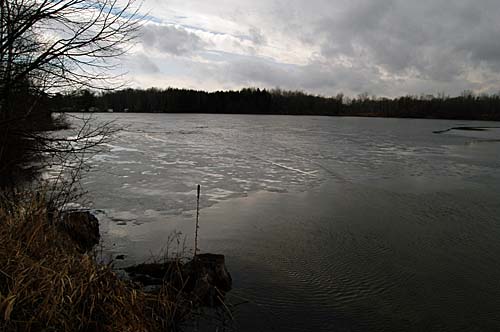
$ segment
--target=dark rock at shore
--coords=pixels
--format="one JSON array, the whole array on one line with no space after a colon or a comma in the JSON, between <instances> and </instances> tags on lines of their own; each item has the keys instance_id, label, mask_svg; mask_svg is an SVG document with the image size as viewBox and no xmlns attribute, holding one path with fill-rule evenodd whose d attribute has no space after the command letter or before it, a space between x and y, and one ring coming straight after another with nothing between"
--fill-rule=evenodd
<instances>
[{"instance_id":1,"label":"dark rock at shore","mask_svg":"<svg viewBox=\"0 0 500 332\"><path fill-rule=\"evenodd\" d=\"M192 299L201 305L212 307L222 304L224 300L225 293L231 290L232 284L232 279L225 265L225 259L224 255L210 254L201 254L196 256L188 262L184 264L177 260L161 263L146 263L125 268L125 270L133 281L139 282L153 291L156 288L151 286L160 286L167 283L171 287L187 295Z\"/></svg>"},{"instance_id":2,"label":"dark rock at shore","mask_svg":"<svg viewBox=\"0 0 500 332\"><path fill-rule=\"evenodd\" d=\"M99 227L99 221L91 212L76 210L74 211L66 211L62 213L59 225L60 229L67 233L77 246L80 251L85 252L91 250L95 245L99 243L100 238Z\"/></svg>"}]
</instances>

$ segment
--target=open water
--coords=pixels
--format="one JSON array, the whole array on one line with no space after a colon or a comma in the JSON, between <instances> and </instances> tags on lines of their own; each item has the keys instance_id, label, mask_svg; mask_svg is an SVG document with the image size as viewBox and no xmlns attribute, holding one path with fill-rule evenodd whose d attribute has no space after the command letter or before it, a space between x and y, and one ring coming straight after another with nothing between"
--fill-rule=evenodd
<instances>
[{"instance_id":1,"label":"open water","mask_svg":"<svg viewBox=\"0 0 500 332\"><path fill-rule=\"evenodd\" d=\"M235 323L240 331L500 331L500 130L497 122L333 117L308 117L240 115L134 114L95 114L96 121L111 121L123 128L105 148L91 160L92 170L82 182L101 220L105 254L112 258L123 253L126 259L114 261L118 267L144 261L162 250L192 250L197 184L201 184L200 247L202 251L224 254L235 286L230 295L231 303L250 302L235 308ZM447 129L466 126L487 128L480 130Z\"/></svg>"}]
</instances>

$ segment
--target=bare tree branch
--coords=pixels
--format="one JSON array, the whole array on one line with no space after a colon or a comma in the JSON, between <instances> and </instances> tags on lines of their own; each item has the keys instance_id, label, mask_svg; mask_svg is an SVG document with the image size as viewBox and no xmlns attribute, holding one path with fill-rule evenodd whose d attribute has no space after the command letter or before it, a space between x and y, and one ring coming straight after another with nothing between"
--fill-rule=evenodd
<instances>
[{"instance_id":1,"label":"bare tree branch","mask_svg":"<svg viewBox=\"0 0 500 332\"><path fill-rule=\"evenodd\" d=\"M139 7L134 0L0 0L0 189L10 183L15 174L14 170L31 161L37 161L40 168L47 164L59 163L69 171L55 180L54 186L68 186L67 194L75 186L88 158L99 151L99 146L108 140L111 134L117 131L109 124L93 125L91 119L79 119L80 127L73 138L52 136L46 132L53 120L48 105L49 96L56 92L79 89L111 89L119 74L113 72L116 68L116 58L129 50L144 18L139 13Z\"/></svg>"}]
</instances>

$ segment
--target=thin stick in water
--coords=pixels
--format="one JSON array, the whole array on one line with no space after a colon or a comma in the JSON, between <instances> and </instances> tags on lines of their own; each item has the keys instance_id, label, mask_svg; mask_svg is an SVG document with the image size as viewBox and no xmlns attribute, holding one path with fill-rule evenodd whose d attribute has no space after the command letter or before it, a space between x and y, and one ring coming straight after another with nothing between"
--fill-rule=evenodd
<instances>
[{"instance_id":1,"label":"thin stick in water","mask_svg":"<svg viewBox=\"0 0 500 332\"><path fill-rule=\"evenodd\" d=\"M196 257L198 250L198 238L199 220L199 208L200 194L200 190L201 188L199 184L197 186L197 197L196 216L196 220L195 237L194 256L195 257Z\"/></svg>"}]
</instances>

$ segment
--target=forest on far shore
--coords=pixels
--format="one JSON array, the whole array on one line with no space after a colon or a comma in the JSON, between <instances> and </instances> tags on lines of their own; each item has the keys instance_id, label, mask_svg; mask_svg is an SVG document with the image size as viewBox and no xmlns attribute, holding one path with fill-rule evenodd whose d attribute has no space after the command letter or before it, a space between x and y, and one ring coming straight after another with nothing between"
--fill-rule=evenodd
<instances>
[{"instance_id":1,"label":"forest on far shore","mask_svg":"<svg viewBox=\"0 0 500 332\"><path fill-rule=\"evenodd\" d=\"M50 98L51 109L55 111L74 112L124 112L147 113L203 113L226 114L265 114L343 116L387 117L410 118L454 119L481 120L500 120L500 94L485 94L477 95L470 91L464 91L460 96L450 97L443 94L414 96L410 95L394 98L377 97L362 94L354 98L345 97L342 93L332 98L309 94L299 91L286 91L279 89L270 90L255 88L247 88L237 91L223 91L209 92L185 89L170 88L164 89L129 89L97 93L90 90L83 90L65 94L58 94Z\"/></svg>"}]
</instances>

